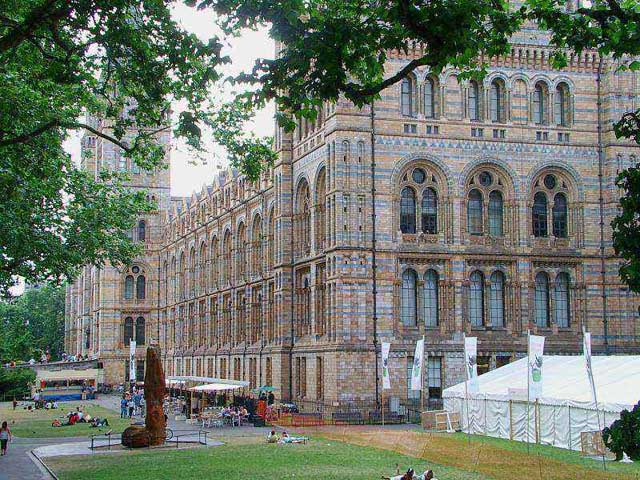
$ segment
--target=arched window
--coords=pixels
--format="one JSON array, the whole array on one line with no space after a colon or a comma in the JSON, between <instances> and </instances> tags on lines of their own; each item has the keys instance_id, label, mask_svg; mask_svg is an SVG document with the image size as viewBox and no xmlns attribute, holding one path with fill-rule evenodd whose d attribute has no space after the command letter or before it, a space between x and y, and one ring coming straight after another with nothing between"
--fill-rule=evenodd
<instances>
[{"instance_id":1,"label":"arched window","mask_svg":"<svg viewBox=\"0 0 640 480\"><path fill-rule=\"evenodd\" d=\"M262 224L262 220L260 216L256 215L253 225L252 230L252 273L259 276L262 272L263 258L263 243Z\"/></svg>"},{"instance_id":2,"label":"arched window","mask_svg":"<svg viewBox=\"0 0 640 480\"><path fill-rule=\"evenodd\" d=\"M467 208L467 220L468 232L473 235L482 235L483 231L483 201L481 191L474 189L469 192Z\"/></svg>"},{"instance_id":3,"label":"arched window","mask_svg":"<svg viewBox=\"0 0 640 480\"><path fill-rule=\"evenodd\" d=\"M144 220L140 220L138 224L137 235L137 240L141 242L145 242L146 240L146 223Z\"/></svg>"},{"instance_id":4,"label":"arched window","mask_svg":"<svg viewBox=\"0 0 640 480\"><path fill-rule=\"evenodd\" d=\"M139 299L145 299L146 287L146 283L145 276L141 275L137 277L136 282L136 298Z\"/></svg>"},{"instance_id":5,"label":"arched window","mask_svg":"<svg viewBox=\"0 0 640 480\"><path fill-rule=\"evenodd\" d=\"M319 173L316 185L315 225L315 249L319 252L325 250L325 238L326 216L326 169L322 168Z\"/></svg>"},{"instance_id":6,"label":"arched window","mask_svg":"<svg viewBox=\"0 0 640 480\"><path fill-rule=\"evenodd\" d=\"M489 198L489 234L492 236L503 236L503 201L502 192L495 190L490 193Z\"/></svg>"},{"instance_id":7,"label":"arched window","mask_svg":"<svg viewBox=\"0 0 640 480\"><path fill-rule=\"evenodd\" d=\"M211 286L212 290L215 284L216 286L219 280L218 275L218 254L219 256L218 247L218 238L214 237L211 242L210 251L210 268L211 266L210 281Z\"/></svg>"},{"instance_id":8,"label":"arched window","mask_svg":"<svg viewBox=\"0 0 640 480\"><path fill-rule=\"evenodd\" d=\"M411 269L407 269L402 275L401 311L401 320L404 326L413 326L417 325L417 275L415 271Z\"/></svg>"},{"instance_id":9,"label":"arched window","mask_svg":"<svg viewBox=\"0 0 640 480\"><path fill-rule=\"evenodd\" d=\"M484 326L484 278L482 272L476 271L471 274L470 280L469 303L469 319L472 326Z\"/></svg>"},{"instance_id":10,"label":"arched window","mask_svg":"<svg viewBox=\"0 0 640 480\"><path fill-rule=\"evenodd\" d=\"M310 219L311 216L310 211L310 193L309 186L306 180L302 180L298 186L296 198L296 212L294 216L294 233L295 251L298 256L306 256L310 254L310 228L311 230Z\"/></svg>"},{"instance_id":11,"label":"arched window","mask_svg":"<svg viewBox=\"0 0 640 480\"><path fill-rule=\"evenodd\" d=\"M435 87L433 79L429 78L426 78L424 86L424 112L426 118L435 118Z\"/></svg>"},{"instance_id":12,"label":"arched window","mask_svg":"<svg viewBox=\"0 0 640 480\"><path fill-rule=\"evenodd\" d=\"M133 338L134 330L133 318L131 317L126 317L124 321L123 337L123 341L125 346L128 346Z\"/></svg>"},{"instance_id":13,"label":"arched window","mask_svg":"<svg viewBox=\"0 0 640 480\"><path fill-rule=\"evenodd\" d=\"M400 224L401 232L404 233L412 234L416 233L416 206L415 193L413 189L409 187L404 187L401 193L400 216Z\"/></svg>"},{"instance_id":14,"label":"arched window","mask_svg":"<svg viewBox=\"0 0 640 480\"><path fill-rule=\"evenodd\" d=\"M424 274L423 299L423 314L426 327L436 327L439 323L438 300L438 273L434 270L430 269Z\"/></svg>"},{"instance_id":15,"label":"arched window","mask_svg":"<svg viewBox=\"0 0 640 480\"><path fill-rule=\"evenodd\" d=\"M534 301L535 305L535 324L541 327L549 327L549 282L547 274L543 272L539 272L535 278L535 297Z\"/></svg>"},{"instance_id":16,"label":"arched window","mask_svg":"<svg viewBox=\"0 0 640 480\"><path fill-rule=\"evenodd\" d=\"M494 271L490 277L490 303L489 307L490 321L491 326L496 327L500 327L504 326L504 274L499 271Z\"/></svg>"},{"instance_id":17,"label":"arched window","mask_svg":"<svg viewBox=\"0 0 640 480\"><path fill-rule=\"evenodd\" d=\"M143 317L139 317L136 319L135 330L135 339L137 345L145 345L145 320Z\"/></svg>"},{"instance_id":18,"label":"arched window","mask_svg":"<svg viewBox=\"0 0 640 480\"><path fill-rule=\"evenodd\" d=\"M479 90L478 83L473 80L469 82L468 97L468 102L469 116L470 120L475 121L479 120L480 118Z\"/></svg>"},{"instance_id":19,"label":"arched window","mask_svg":"<svg viewBox=\"0 0 640 480\"><path fill-rule=\"evenodd\" d=\"M547 218L547 196L542 192L537 192L534 197L534 202L532 210L532 217L533 233L535 237L548 237Z\"/></svg>"},{"instance_id":20,"label":"arched window","mask_svg":"<svg viewBox=\"0 0 640 480\"><path fill-rule=\"evenodd\" d=\"M269 217L269 227L267 249L267 255L268 269L271 270L276 262L275 234L275 215L274 210L272 207Z\"/></svg>"},{"instance_id":21,"label":"arched window","mask_svg":"<svg viewBox=\"0 0 640 480\"><path fill-rule=\"evenodd\" d=\"M221 256L221 265L220 272L221 276L222 284L225 285L230 282L231 276L232 264L231 260L232 250L232 239L231 234L228 229L225 233L223 240L223 253Z\"/></svg>"},{"instance_id":22,"label":"arched window","mask_svg":"<svg viewBox=\"0 0 640 480\"><path fill-rule=\"evenodd\" d=\"M554 203L552 209L552 216L553 220L552 225L554 237L565 238L568 236L567 227L567 203L566 196L562 193L557 193L554 198Z\"/></svg>"},{"instance_id":23,"label":"arched window","mask_svg":"<svg viewBox=\"0 0 640 480\"><path fill-rule=\"evenodd\" d=\"M125 276L124 296L125 300L132 300L134 295L134 277L130 275Z\"/></svg>"},{"instance_id":24,"label":"arched window","mask_svg":"<svg viewBox=\"0 0 640 480\"><path fill-rule=\"evenodd\" d=\"M534 123L539 124L545 124L546 122L547 107L546 100L546 89L544 85L539 81L535 86L533 97L533 117Z\"/></svg>"},{"instance_id":25,"label":"arched window","mask_svg":"<svg viewBox=\"0 0 640 480\"><path fill-rule=\"evenodd\" d=\"M413 80L410 78L404 78L401 84L401 111L402 115L407 116L413 116Z\"/></svg>"},{"instance_id":26,"label":"arched window","mask_svg":"<svg viewBox=\"0 0 640 480\"><path fill-rule=\"evenodd\" d=\"M496 79L491 83L490 92L490 117L492 122L504 122L505 120L504 109L505 111L504 98L505 94L503 85L501 81Z\"/></svg>"},{"instance_id":27,"label":"arched window","mask_svg":"<svg viewBox=\"0 0 640 480\"><path fill-rule=\"evenodd\" d=\"M421 219L423 233L432 234L436 234L438 229L437 226L437 195L434 189L430 188L426 188L423 192L422 200Z\"/></svg>"},{"instance_id":28,"label":"arched window","mask_svg":"<svg viewBox=\"0 0 640 480\"><path fill-rule=\"evenodd\" d=\"M569 278L568 274L563 272L557 275L554 290L554 311L556 324L561 328L568 328L570 325L570 309L569 286Z\"/></svg>"},{"instance_id":29,"label":"arched window","mask_svg":"<svg viewBox=\"0 0 640 480\"><path fill-rule=\"evenodd\" d=\"M561 83L556 86L554 101L554 118L556 125L561 126L568 126L568 97L569 93L568 88L565 83Z\"/></svg>"}]
</instances>

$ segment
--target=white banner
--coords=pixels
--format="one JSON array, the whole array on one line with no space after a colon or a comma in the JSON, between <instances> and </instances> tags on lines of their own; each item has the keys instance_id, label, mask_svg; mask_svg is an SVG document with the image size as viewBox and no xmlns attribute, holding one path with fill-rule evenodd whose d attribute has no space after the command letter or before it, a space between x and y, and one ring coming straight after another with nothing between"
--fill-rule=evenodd
<instances>
[{"instance_id":1,"label":"white banner","mask_svg":"<svg viewBox=\"0 0 640 480\"><path fill-rule=\"evenodd\" d=\"M417 341L414 356L411 379L411 390L422 390L422 374L424 351L424 337Z\"/></svg>"},{"instance_id":2,"label":"white banner","mask_svg":"<svg viewBox=\"0 0 640 480\"><path fill-rule=\"evenodd\" d=\"M540 398L542 394L543 378L543 363L544 345L545 337L533 335L529 335L529 344L528 349L529 353L528 360L529 366L528 370L529 380L528 399L531 400Z\"/></svg>"},{"instance_id":3,"label":"white banner","mask_svg":"<svg viewBox=\"0 0 640 480\"><path fill-rule=\"evenodd\" d=\"M595 404L597 401L596 392L594 379L593 377L591 347L591 337L590 332L585 332L583 339L583 352L585 361L585 365L589 382L591 388L592 400Z\"/></svg>"},{"instance_id":4,"label":"white banner","mask_svg":"<svg viewBox=\"0 0 640 480\"><path fill-rule=\"evenodd\" d=\"M129 378L131 382L136 382L136 367L135 363L136 341L130 340L130 344L129 367Z\"/></svg>"},{"instance_id":5,"label":"white banner","mask_svg":"<svg viewBox=\"0 0 640 480\"><path fill-rule=\"evenodd\" d=\"M477 367L477 337L465 337L464 342L464 346L466 378L468 382L468 391L471 393L476 393L479 389Z\"/></svg>"},{"instance_id":6,"label":"white banner","mask_svg":"<svg viewBox=\"0 0 640 480\"><path fill-rule=\"evenodd\" d=\"M382 377L383 389L391 389L388 361L390 349L390 343L386 342L382 342L381 345L382 367Z\"/></svg>"}]
</instances>

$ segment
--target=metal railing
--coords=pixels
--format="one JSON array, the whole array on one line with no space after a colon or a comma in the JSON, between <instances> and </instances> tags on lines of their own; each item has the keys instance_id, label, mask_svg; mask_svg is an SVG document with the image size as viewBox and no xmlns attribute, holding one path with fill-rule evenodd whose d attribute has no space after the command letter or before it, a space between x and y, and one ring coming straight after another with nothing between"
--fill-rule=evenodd
<instances>
[{"instance_id":1,"label":"metal railing","mask_svg":"<svg viewBox=\"0 0 640 480\"><path fill-rule=\"evenodd\" d=\"M171 436L165 440L164 445L171 445L175 442L176 448L179 448L180 444L191 443L195 443L206 446L208 443L208 436L210 432L203 430L188 430L176 435L173 431ZM93 450L101 448L106 448L110 451L112 446L122 445L122 432L116 433L110 431L105 433L91 435L91 444L90 449ZM150 433L146 432L149 437L146 448L151 448L151 442ZM98 440L106 438L106 444L96 444ZM183 440L189 437L194 438L194 440ZM197 442L195 439L197 433Z\"/></svg>"}]
</instances>

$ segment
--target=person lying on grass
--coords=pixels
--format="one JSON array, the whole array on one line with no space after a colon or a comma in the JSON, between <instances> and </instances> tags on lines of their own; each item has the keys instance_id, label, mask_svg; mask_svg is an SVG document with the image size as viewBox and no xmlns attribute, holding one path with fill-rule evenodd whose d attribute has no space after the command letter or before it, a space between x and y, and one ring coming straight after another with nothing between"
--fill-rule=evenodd
<instances>
[{"instance_id":1,"label":"person lying on grass","mask_svg":"<svg viewBox=\"0 0 640 480\"><path fill-rule=\"evenodd\" d=\"M308 437L295 437L289 436L287 432L286 431L282 433L282 437L278 440L279 445L280 444L305 443L308 439Z\"/></svg>"}]
</instances>

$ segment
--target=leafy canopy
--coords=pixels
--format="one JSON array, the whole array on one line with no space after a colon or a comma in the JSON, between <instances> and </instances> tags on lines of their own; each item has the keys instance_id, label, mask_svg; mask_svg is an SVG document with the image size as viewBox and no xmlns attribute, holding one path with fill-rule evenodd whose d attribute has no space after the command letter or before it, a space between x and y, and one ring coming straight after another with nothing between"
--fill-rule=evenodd
<instances>
[{"instance_id":1,"label":"leafy canopy","mask_svg":"<svg viewBox=\"0 0 640 480\"><path fill-rule=\"evenodd\" d=\"M212 123L216 134L233 153L232 158L240 162L240 150L261 157L256 163L270 159L269 140L245 135L241 126L251 114L247 109L237 109L226 123L215 123L219 111L208 101L211 89L220 76L219 67L229 61L221 53L222 45L216 37L204 42L179 26L171 17L171 2L164 0L6 0L0 4L0 293L6 292L19 275L32 282L73 276L78 267L85 264L126 263L139 251L126 235L138 215L154 208L145 202L143 193L132 193L124 187L128 177L104 173L96 178L78 170L62 146L73 130L83 129L118 146L126 157L143 169L165 168L166 152L157 135L166 135L170 129L196 150L200 149L202 132L198 123ZM172 124L171 105L176 103L183 107ZM84 116L103 119L99 123L81 120Z\"/></svg>"}]
</instances>

